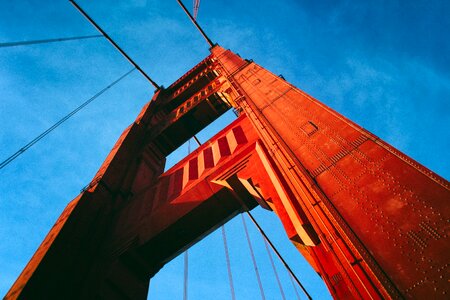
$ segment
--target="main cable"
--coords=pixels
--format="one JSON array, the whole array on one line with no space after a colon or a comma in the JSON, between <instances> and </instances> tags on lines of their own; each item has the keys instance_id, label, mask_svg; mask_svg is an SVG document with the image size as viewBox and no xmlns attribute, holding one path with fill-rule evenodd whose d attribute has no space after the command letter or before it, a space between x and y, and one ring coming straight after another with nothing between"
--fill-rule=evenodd
<instances>
[{"instance_id":1,"label":"main cable","mask_svg":"<svg viewBox=\"0 0 450 300\"><path fill-rule=\"evenodd\" d=\"M62 38L46 39L40 40L24 41L14 42L0 43L0 48L9 47L21 46L26 45L42 44L47 43L61 42L66 41L75 40L88 39L93 38L104 37L101 35L90 35L86 36L82 36L74 37Z\"/></svg>"},{"instance_id":2,"label":"main cable","mask_svg":"<svg viewBox=\"0 0 450 300\"><path fill-rule=\"evenodd\" d=\"M69 0L74 7L96 28L121 54L147 79L158 91L161 87L146 74L140 67L140 66L131 59L124 50L122 50L119 46L91 17L73 0Z\"/></svg>"},{"instance_id":3,"label":"main cable","mask_svg":"<svg viewBox=\"0 0 450 300\"><path fill-rule=\"evenodd\" d=\"M72 111L46 130L39 135L12 155L0 163L0 170L6 166L13 161L27 150L55 129L93 101L109 89L115 85L137 68L134 68L124 74L107 86L86 101Z\"/></svg>"},{"instance_id":4,"label":"main cable","mask_svg":"<svg viewBox=\"0 0 450 300\"><path fill-rule=\"evenodd\" d=\"M212 48L214 45L214 44L206 34L194 18L190 13L181 0L176 0L192 22L196 27L207 42L210 47ZM73 0L69 0L71 1Z\"/></svg>"}]
</instances>

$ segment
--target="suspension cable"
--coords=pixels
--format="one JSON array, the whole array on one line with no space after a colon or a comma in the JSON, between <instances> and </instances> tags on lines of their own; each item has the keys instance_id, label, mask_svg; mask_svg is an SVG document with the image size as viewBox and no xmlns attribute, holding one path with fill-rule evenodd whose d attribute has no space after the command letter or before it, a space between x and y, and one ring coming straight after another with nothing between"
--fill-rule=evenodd
<instances>
[{"instance_id":1,"label":"suspension cable","mask_svg":"<svg viewBox=\"0 0 450 300\"><path fill-rule=\"evenodd\" d=\"M67 41L74 40L88 39L93 38L98 38L103 36L101 35L90 35L86 36L82 36L74 37L62 38L46 39L40 40L24 41L14 42L0 43L0 48L9 47L19 46L28 45L39 44L50 43Z\"/></svg>"},{"instance_id":2,"label":"suspension cable","mask_svg":"<svg viewBox=\"0 0 450 300\"><path fill-rule=\"evenodd\" d=\"M192 22L196 27L207 42L210 47L213 47L214 45L214 44L206 34L197 22L184 5L181 0L176 0Z\"/></svg>"},{"instance_id":3,"label":"suspension cable","mask_svg":"<svg viewBox=\"0 0 450 300\"><path fill-rule=\"evenodd\" d=\"M229 252L226 234L225 228L225 224L221 226L224 246L226 259L227 269L229 280L231 295L232 300L234 300L236 299L233 281L230 261Z\"/></svg>"},{"instance_id":4,"label":"suspension cable","mask_svg":"<svg viewBox=\"0 0 450 300\"><path fill-rule=\"evenodd\" d=\"M132 60L127 54L127 53L120 48L118 44L114 42L110 36L88 15L74 0L69 0L74 7L96 28L121 54L147 79L158 91L161 87L154 81L141 69L139 65Z\"/></svg>"},{"instance_id":5,"label":"suspension cable","mask_svg":"<svg viewBox=\"0 0 450 300\"><path fill-rule=\"evenodd\" d=\"M263 238L264 244L272 267L278 284L280 290L281 296L283 300L287 300L286 299L281 282L272 257L267 241Z\"/></svg>"},{"instance_id":6,"label":"suspension cable","mask_svg":"<svg viewBox=\"0 0 450 300\"><path fill-rule=\"evenodd\" d=\"M183 296L183 300L187 300L188 298L188 251L187 249L184 253L184 283Z\"/></svg>"},{"instance_id":7,"label":"suspension cable","mask_svg":"<svg viewBox=\"0 0 450 300\"><path fill-rule=\"evenodd\" d=\"M196 142L198 146L201 146L201 144L199 140L196 136L195 134L193 137Z\"/></svg>"},{"instance_id":8,"label":"suspension cable","mask_svg":"<svg viewBox=\"0 0 450 300\"><path fill-rule=\"evenodd\" d=\"M292 276L288 271L288 275L291 283L296 295L297 300L300 300L300 296L298 292L297 288L292 277Z\"/></svg>"},{"instance_id":9,"label":"suspension cable","mask_svg":"<svg viewBox=\"0 0 450 300\"><path fill-rule=\"evenodd\" d=\"M188 298L188 248L184 253L184 283L183 296L183 300L187 300ZM188 142L188 149L187 154L190 155L191 151L191 139L189 139Z\"/></svg>"},{"instance_id":10,"label":"suspension cable","mask_svg":"<svg viewBox=\"0 0 450 300\"><path fill-rule=\"evenodd\" d=\"M305 288L284 259L281 255L277 249L268 237L267 235L250 212L248 207L245 203L241 198L240 196L235 193L234 194L237 200L241 205L245 212L261 234L266 241L283 264L289 273L299 286L307 297L308 299L312 299L312 298ZM242 218L244 217L241 214Z\"/></svg>"},{"instance_id":11,"label":"suspension cable","mask_svg":"<svg viewBox=\"0 0 450 300\"><path fill-rule=\"evenodd\" d=\"M244 206L246 209L245 213L246 212L249 217L255 225L264 238L277 256L283 264L288 271L289 273L299 286L305 294L306 295L308 299L313 299L312 298L305 288L284 259L274 245L270 240L259 224L257 222L246 206ZM245 205L240 198L238 199Z\"/></svg>"},{"instance_id":12,"label":"suspension cable","mask_svg":"<svg viewBox=\"0 0 450 300\"><path fill-rule=\"evenodd\" d=\"M43 132L35 138L12 155L0 163L0 170L2 169L10 163L43 138L70 118L97 98L132 72L136 69L134 68L124 74L107 86L90 98L68 114L61 119L49 128Z\"/></svg>"},{"instance_id":13,"label":"suspension cable","mask_svg":"<svg viewBox=\"0 0 450 300\"><path fill-rule=\"evenodd\" d=\"M250 238L246 224L244 216L241 213L241 216L244 228L245 233L249 247L256 275L259 287L261 294L262 299L265 300L265 296L261 280L255 257L253 249Z\"/></svg>"}]
</instances>

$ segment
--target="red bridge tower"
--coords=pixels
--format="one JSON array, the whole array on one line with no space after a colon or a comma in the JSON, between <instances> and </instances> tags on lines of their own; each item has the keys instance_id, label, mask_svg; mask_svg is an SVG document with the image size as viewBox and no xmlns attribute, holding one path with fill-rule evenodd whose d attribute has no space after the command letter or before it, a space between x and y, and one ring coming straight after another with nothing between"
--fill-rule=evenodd
<instances>
[{"instance_id":1,"label":"red bridge tower","mask_svg":"<svg viewBox=\"0 0 450 300\"><path fill-rule=\"evenodd\" d=\"M291 241L325 281L333 297L340 299L402 299L447 298L449 293L448 274L449 251L448 244L450 187L448 182L341 115L260 66L216 45L212 47L210 55L166 89L158 90L151 101L144 107L135 122L126 129L86 190L68 205L7 295L6 299L94 298L103 299L127 298L146 299L149 279L166 263L238 213L259 205L272 210L279 216ZM239 118L168 171L163 172L166 156L231 107L240 113Z\"/></svg>"}]
</instances>

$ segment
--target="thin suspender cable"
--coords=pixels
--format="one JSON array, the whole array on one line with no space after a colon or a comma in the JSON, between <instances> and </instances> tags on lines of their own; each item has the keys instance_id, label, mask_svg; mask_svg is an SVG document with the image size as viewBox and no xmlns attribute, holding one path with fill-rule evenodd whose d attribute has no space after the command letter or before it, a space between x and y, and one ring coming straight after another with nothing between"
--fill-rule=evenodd
<instances>
[{"instance_id":1,"label":"thin suspender cable","mask_svg":"<svg viewBox=\"0 0 450 300\"><path fill-rule=\"evenodd\" d=\"M261 294L262 299L265 300L265 296L261 280L257 265L253 249L248 231L245 220L244 216L241 213L241 216L244 228L245 233L249 247L256 275L259 287Z\"/></svg>"},{"instance_id":2,"label":"thin suspender cable","mask_svg":"<svg viewBox=\"0 0 450 300\"><path fill-rule=\"evenodd\" d=\"M223 240L225 253L227 267L227 271L229 280L231 296L232 300L236 299L234 286L233 281L229 252L226 234L225 228L225 224L221 226ZM195 134L193 137L199 147L201 146L201 143Z\"/></svg>"},{"instance_id":3,"label":"thin suspender cable","mask_svg":"<svg viewBox=\"0 0 450 300\"><path fill-rule=\"evenodd\" d=\"M184 253L184 281L183 296L183 300L187 300L188 298L188 248ZM188 156L191 152L191 139L189 139L188 142Z\"/></svg>"},{"instance_id":4,"label":"thin suspender cable","mask_svg":"<svg viewBox=\"0 0 450 300\"><path fill-rule=\"evenodd\" d=\"M263 237L264 244L268 254L270 262L274 272L278 285L280 290L281 296L283 300L287 300L286 299L281 282L279 278L278 273L275 266L270 250L267 242Z\"/></svg>"},{"instance_id":5,"label":"thin suspender cable","mask_svg":"<svg viewBox=\"0 0 450 300\"><path fill-rule=\"evenodd\" d=\"M20 149L15 153L2 162L0 164L0 170L6 166L43 138L82 109L101 95L128 75L135 70L135 67L120 77L97 93L79 106L46 130Z\"/></svg>"},{"instance_id":6,"label":"thin suspender cable","mask_svg":"<svg viewBox=\"0 0 450 300\"><path fill-rule=\"evenodd\" d=\"M257 222L253 216L247 209L248 209L242 201L243 200L239 199L246 209L246 211L245 211L249 217L263 236L275 253L280 260L302 290L308 298L308 299L312 299L312 298L305 288L301 283L297 277L284 259L263 230Z\"/></svg>"},{"instance_id":7,"label":"thin suspender cable","mask_svg":"<svg viewBox=\"0 0 450 300\"><path fill-rule=\"evenodd\" d=\"M117 45L103 29L99 27L99 26L77 3L73 0L69 0L72 4L90 23L109 41L127 60L146 78L156 89L160 89L160 86L147 75L124 51Z\"/></svg>"},{"instance_id":8,"label":"thin suspender cable","mask_svg":"<svg viewBox=\"0 0 450 300\"><path fill-rule=\"evenodd\" d=\"M184 253L184 280L183 299L186 300L188 299L188 251L187 249Z\"/></svg>"},{"instance_id":9,"label":"thin suspender cable","mask_svg":"<svg viewBox=\"0 0 450 300\"><path fill-rule=\"evenodd\" d=\"M292 276L288 271L288 275L291 283L295 292L296 296L297 299L300 300L300 296L298 292L297 288L293 280Z\"/></svg>"},{"instance_id":10,"label":"thin suspender cable","mask_svg":"<svg viewBox=\"0 0 450 300\"><path fill-rule=\"evenodd\" d=\"M88 36L80 36L76 37L60 38L49 39L39 40L26 41L14 42L0 43L0 48L9 47L19 46L28 45L39 44L50 43L68 41L73 40L77 40L95 38L102 37L102 35L90 35Z\"/></svg>"},{"instance_id":11,"label":"thin suspender cable","mask_svg":"<svg viewBox=\"0 0 450 300\"><path fill-rule=\"evenodd\" d=\"M229 280L231 295L232 300L234 300L236 299L233 281L231 267L229 253L227 240L226 235L225 227L223 224L221 227L224 246L226 259L227 269Z\"/></svg>"},{"instance_id":12,"label":"thin suspender cable","mask_svg":"<svg viewBox=\"0 0 450 300\"><path fill-rule=\"evenodd\" d=\"M264 231L250 212L248 207L245 203L239 196L240 195L235 194L236 199L237 199L246 213L257 228L263 237L267 242L277 256L283 264L289 273L299 286L307 297L308 299L312 299L312 298L305 288L284 259L274 245L270 240L267 235Z\"/></svg>"}]
</instances>

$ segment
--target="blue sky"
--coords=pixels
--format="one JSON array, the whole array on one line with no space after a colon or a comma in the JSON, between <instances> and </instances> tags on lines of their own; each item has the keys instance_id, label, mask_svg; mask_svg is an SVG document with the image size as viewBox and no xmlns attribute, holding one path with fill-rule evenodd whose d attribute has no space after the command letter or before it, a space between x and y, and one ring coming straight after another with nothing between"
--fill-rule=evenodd
<instances>
[{"instance_id":1,"label":"blue sky","mask_svg":"<svg viewBox=\"0 0 450 300\"><path fill-rule=\"evenodd\" d=\"M450 159L448 153L450 146L450 42L448 38L450 1L317 1L269 0L223 1L202 0L198 19L212 40L269 69L380 137L445 178L450 179ZM65 206L89 182L125 127L133 121L143 105L150 99L154 89L137 71L133 73L0 172L0 294L5 294ZM7 157L78 105L130 69L129 64L103 39L88 40L0 49L0 161ZM207 45L187 19L175 0L94 1L80 0L79 3L157 83L167 86L209 54ZM37 1L12 1L0 0L0 42L7 42L97 34L91 25L66 1L52 1L52 5ZM190 250L190 299L208 298L229 299L229 294L220 232L216 232ZM239 218L227 225L238 299L258 298L258 292ZM320 300L328 297L323 285L311 269L307 267L284 238L276 218L260 209L255 215L279 246L309 291ZM177 258L152 281L149 296L157 299L180 299L182 295L182 258ZM254 231L252 237L257 245L257 254L268 299L280 299L277 287L259 236ZM285 276L285 292L293 299L293 290ZM178 152L183 156L188 152L186 146ZM286 274L278 263L278 273ZM191 8L191 1L184 0L187 6ZM174 163L181 157L173 157Z\"/></svg>"}]
</instances>

